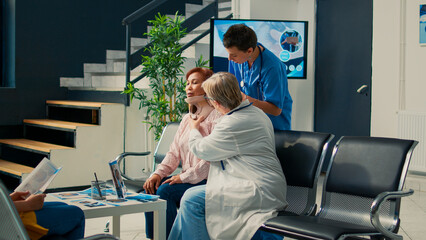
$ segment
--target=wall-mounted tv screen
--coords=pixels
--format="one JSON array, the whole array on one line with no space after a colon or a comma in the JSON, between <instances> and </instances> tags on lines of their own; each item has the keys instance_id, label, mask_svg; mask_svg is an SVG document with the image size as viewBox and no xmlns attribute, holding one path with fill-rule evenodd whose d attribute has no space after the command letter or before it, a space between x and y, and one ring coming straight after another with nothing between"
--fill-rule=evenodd
<instances>
[{"instance_id":1,"label":"wall-mounted tv screen","mask_svg":"<svg viewBox=\"0 0 426 240\"><path fill-rule=\"evenodd\" d=\"M224 71L228 71L228 54L222 43L223 36L227 30L232 25L242 23L253 29L257 35L258 41L271 51L286 65L288 78L299 79L306 79L307 47L308 21L267 20L254 20L232 19L211 19L211 30L210 34L211 38L210 45L210 64L214 72ZM293 40L292 44L287 43L289 39ZM297 43L294 42L296 39Z\"/></svg>"}]
</instances>

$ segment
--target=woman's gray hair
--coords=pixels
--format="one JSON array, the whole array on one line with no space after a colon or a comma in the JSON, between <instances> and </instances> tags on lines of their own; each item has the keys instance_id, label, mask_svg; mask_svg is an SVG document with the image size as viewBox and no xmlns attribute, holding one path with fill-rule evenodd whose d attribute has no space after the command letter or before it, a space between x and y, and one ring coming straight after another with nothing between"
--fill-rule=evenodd
<instances>
[{"instance_id":1,"label":"woman's gray hair","mask_svg":"<svg viewBox=\"0 0 426 240\"><path fill-rule=\"evenodd\" d=\"M202 83L202 86L208 97L218 102L222 106L231 110L239 106L242 100L241 92L238 85L238 81L234 75L230 73L226 72L219 72L214 74L209 78Z\"/></svg>"}]
</instances>

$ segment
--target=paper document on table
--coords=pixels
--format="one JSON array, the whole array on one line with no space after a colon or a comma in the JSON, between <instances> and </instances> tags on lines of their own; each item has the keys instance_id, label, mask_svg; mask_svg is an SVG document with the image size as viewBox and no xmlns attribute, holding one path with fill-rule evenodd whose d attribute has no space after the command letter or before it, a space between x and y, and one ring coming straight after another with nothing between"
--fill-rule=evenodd
<instances>
[{"instance_id":1,"label":"paper document on table","mask_svg":"<svg viewBox=\"0 0 426 240\"><path fill-rule=\"evenodd\" d=\"M57 168L48 158L44 158L34 169L23 181L15 190L21 192L28 191L32 194L43 193L48 187L52 181L62 168L62 167Z\"/></svg>"}]
</instances>

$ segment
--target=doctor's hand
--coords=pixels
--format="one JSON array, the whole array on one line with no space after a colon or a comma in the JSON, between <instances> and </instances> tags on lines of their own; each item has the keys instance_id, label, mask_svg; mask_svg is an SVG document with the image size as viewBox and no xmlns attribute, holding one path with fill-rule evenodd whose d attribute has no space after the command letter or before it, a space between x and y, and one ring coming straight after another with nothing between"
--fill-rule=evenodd
<instances>
[{"instance_id":1,"label":"doctor's hand","mask_svg":"<svg viewBox=\"0 0 426 240\"><path fill-rule=\"evenodd\" d=\"M144 189L147 194L155 194L155 193L159 186L161 181L161 177L157 174L153 174L150 178L147 179L143 186Z\"/></svg>"},{"instance_id":2,"label":"doctor's hand","mask_svg":"<svg viewBox=\"0 0 426 240\"><path fill-rule=\"evenodd\" d=\"M182 183L182 181L180 177L180 174L173 176L170 178L164 181L163 184L168 183L169 183L169 185L177 184Z\"/></svg>"},{"instance_id":3,"label":"doctor's hand","mask_svg":"<svg viewBox=\"0 0 426 240\"><path fill-rule=\"evenodd\" d=\"M243 101L247 99L248 99L248 97L245 93L241 92L242 97L242 101Z\"/></svg>"},{"instance_id":4,"label":"doctor's hand","mask_svg":"<svg viewBox=\"0 0 426 240\"><path fill-rule=\"evenodd\" d=\"M205 118L204 116L198 116L198 118L194 120L195 119L189 119L189 125L191 129L195 129L199 130L200 124Z\"/></svg>"}]
</instances>

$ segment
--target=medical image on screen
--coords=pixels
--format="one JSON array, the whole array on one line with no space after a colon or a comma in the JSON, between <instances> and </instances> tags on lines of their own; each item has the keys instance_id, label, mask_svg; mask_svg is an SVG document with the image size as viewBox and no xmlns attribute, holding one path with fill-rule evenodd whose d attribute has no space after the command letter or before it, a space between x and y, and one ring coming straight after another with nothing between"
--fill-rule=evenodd
<instances>
[{"instance_id":1,"label":"medical image on screen","mask_svg":"<svg viewBox=\"0 0 426 240\"><path fill-rule=\"evenodd\" d=\"M303 40L298 32L294 30L286 30L281 36L280 40L282 49L291 53L293 53L299 51L303 45Z\"/></svg>"},{"instance_id":2,"label":"medical image on screen","mask_svg":"<svg viewBox=\"0 0 426 240\"><path fill-rule=\"evenodd\" d=\"M303 21L283 21L261 20L220 19L212 19L211 26L211 63L214 72L223 71L228 71L228 54L222 43L223 36L231 25L242 23L253 29L257 35L258 41L277 56L286 66L288 78L306 78L306 54L307 48L306 43L307 35L307 22Z\"/></svg>"}]
</instances>

